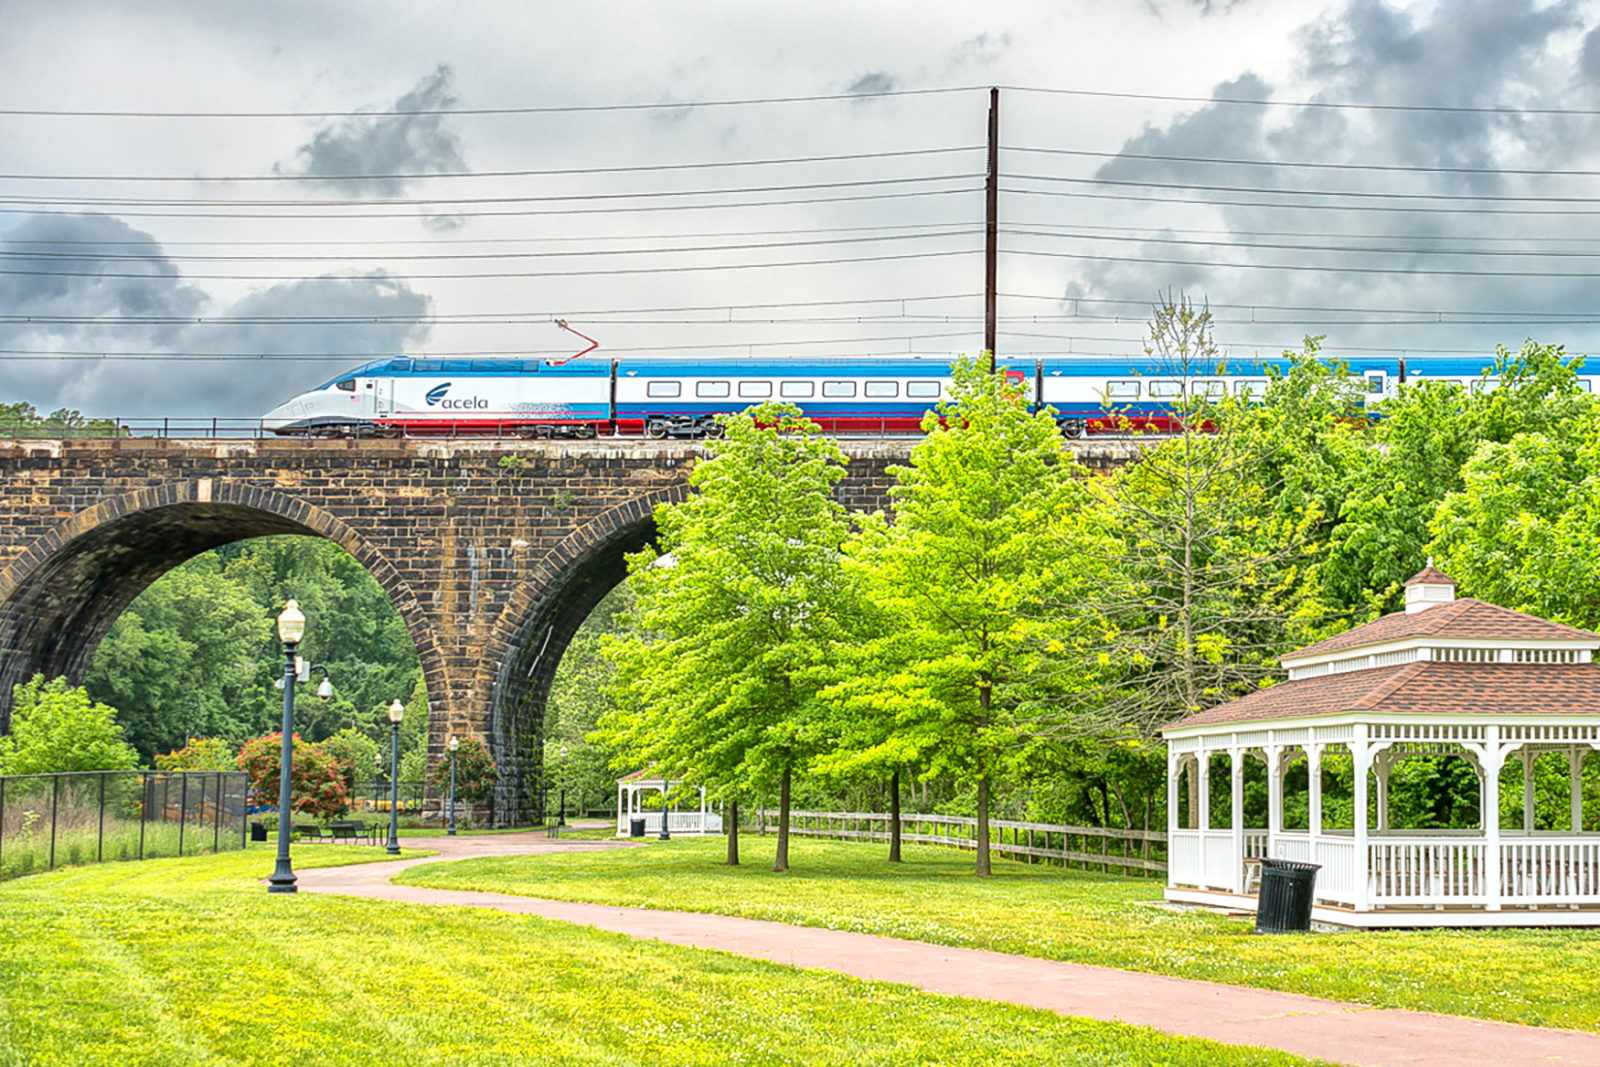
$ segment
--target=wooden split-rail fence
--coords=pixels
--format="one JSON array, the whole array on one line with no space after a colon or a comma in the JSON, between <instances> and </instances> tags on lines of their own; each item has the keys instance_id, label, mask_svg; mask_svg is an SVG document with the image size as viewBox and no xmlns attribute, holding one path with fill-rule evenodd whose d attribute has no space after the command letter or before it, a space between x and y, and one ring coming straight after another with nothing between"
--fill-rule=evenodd
<instances>
[{"instance_id":1,"label":"wooden split-rail fence","mask_svg":"<svg viewBox=\"0 0 1600 1067\"><path fill-rule=\"evenodd\" d=\"M1051 824L990 819L990 850L996 855L1029 863L1041 862L1149 877L1166 872L1166 834L1160 831ZM791 811L790 833L802 836L888 842L891 816L886 813ZM977 818L916 813L901 813L901 841L976 849ZM757 829L763 833L776 829L777 811L756 809Z\"/></svg>"}]
</instances>

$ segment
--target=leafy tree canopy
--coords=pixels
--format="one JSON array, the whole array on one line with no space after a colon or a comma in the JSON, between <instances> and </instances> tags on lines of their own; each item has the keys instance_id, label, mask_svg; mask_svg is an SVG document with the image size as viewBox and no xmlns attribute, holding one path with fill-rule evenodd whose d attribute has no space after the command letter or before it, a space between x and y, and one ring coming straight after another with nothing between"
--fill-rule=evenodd
<instances>
[{"instance_id":1,"label":"leafy tree canopy","mask_svg":"<svg viewBox=\"0 0 1600 1067\"><path fill-rule=\"evenodd\" d=\"M10 733L0 738L0 774L19 774L132 769L138 765L138 754L125 741L113 707L92 701L84 688L69 686L63 678L46 681L41 674L15 688Z\"/></svg>"}]
</instances>

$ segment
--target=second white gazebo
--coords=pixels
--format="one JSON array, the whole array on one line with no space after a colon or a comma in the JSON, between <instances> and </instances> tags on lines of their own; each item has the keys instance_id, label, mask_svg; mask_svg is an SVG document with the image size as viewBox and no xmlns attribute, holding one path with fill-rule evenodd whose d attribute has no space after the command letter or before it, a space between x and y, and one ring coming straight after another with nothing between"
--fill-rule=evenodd
<instances>
[{"instance_id":1,"label":"second white gazebo","mask_svg":"<svg viewBox=\"0 0 1600 1067\"><path fill-rule=\"evenodd\" d=\"M643 769L618 779L617 837L629 837L632 819L644 819L646 836L660 834L662 810L646 810L642 803L644 794L657 791L666 797L683 783L665 778L653 769ZM693 836L722 833L722 815L707 809L707 790L703 786L699 790L699 811L669 811L667 824L669 833Z\"/></svg>"},{"instance_id":2,"label":"second white gazebo","mask_svg":"<svg viewBox=\"0 0 1600 1067\"><path fill-rule=\"evenodd\" d=\"M1430 566L1406 584L1406 609L1282 657L1287 681L1181 720L1164 731L1168 742L1169 900L1253 909L1252 882L1262 857L1318 863L1313 919L1353 927L1600 925L1600 834L1586 830L1582 775L1585 755L1600 745L1600 635L1475 600L1454 598L1455 581ZM1456 757L1469 763L1478 780L1478 826L1446 830L1391 827L1389 788L1391 772L1403 759ZM1563 762L1567 810L1556 828L1537 828L1534 767L1541 757ZM1351 775L1352 804L1336 828L1324 810L1323 767L1336 762ZM1252 758L1263 763L1267 809L1257 825L1247 825L1246 766ZM1291 766L1306 762L1305 825L1285 818L1285 780ZM1513 758L1521 764L1521 810L1501 813L1501 772ZM1212 801L1211 784L1224 763L1230 797L1225 812Z\"/></svg>"}]
</instances>

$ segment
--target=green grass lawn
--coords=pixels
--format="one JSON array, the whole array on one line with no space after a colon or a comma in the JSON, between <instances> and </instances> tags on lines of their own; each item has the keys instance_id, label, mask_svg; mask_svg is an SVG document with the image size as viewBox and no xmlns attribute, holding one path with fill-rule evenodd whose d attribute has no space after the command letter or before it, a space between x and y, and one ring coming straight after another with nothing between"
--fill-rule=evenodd
<instances>
[{"instance_id":1,"label":"green grass lawn","mask_svg":"<svg viewBox=\"0 0 1600 1067\"><path fill-rule=\"evenodd\" d=\"M1276 989L1372 1004L1586 1030L1600 1029L1600 932L1577 930L1401 931L1255 936L1252 921L1159 908L1160 882L996 861L992 879L972 877L972 855L934 846L907 846L903 865L886 863L886 846L796 838L791 844L791 872L780 876L770 871L775 838L741 835L742 867L722 867L724 840L687 838L617 851L474 859L414 868L398 879L410 884L622 905L720 913Z\"/></svg>"},{"instance_id":2,"label":"green grass lawn","mask_svg":"<svg viewBox=\"0 0 1600 1067\"><path fill-rule=\"evenodd\" d=\"M1303 1064L1297 1057L1176 1038L1117 1024L1067 1019L1042 1011L948 997L519 916L309 894L270 896L259 882L272 870L273 851L259 846L243 853L77 868L0 884L0 1067L59 1065L426 1065L589 1064L849 1064L972 1063L1218 1067ZM377 849L324 845L295 846L297 867L382 860Z\"/></svg>"}]
</instances>

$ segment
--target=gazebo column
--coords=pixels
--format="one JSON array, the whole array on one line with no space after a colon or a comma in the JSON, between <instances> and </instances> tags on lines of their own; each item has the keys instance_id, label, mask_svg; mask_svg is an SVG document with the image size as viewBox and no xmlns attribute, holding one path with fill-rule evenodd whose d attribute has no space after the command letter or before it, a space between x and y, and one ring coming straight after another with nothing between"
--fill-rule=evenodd
<instances>
[{"instance_id":1,"label":"gazebo column","mask_svg":"<svg viewBox=\"0 0 1600 1067\"><path fill-rule=\"evenodd\" d=\"M1500 911L1503 881L1500 832L1499 787L1500 773L1508 754L1502 746L1499 724L1488 724L1485 728L1486 737L1483 752L1482 780L1483 784L1481 808L1485 843L1486 911Z\"/></svg>"},{"instance_id":2,"label":"gazebo column","mask_svg":"<svg viewBox=\"0 0 1600 1067\"><path fill-rule=\"evenodd\" d=\"M1180 825L1179 814L1179 780L1183 763L1179 756L1171 751L1170 744L1167 759L1167 813L1169 841L1176 831L1185 828Z\"/></svg>"},{"instance_id":3,"label":"gazebo column","mask_svg":"<svg viewBox=\"0 0 1600 1067\"><path fill-rule=\"evenodd\" d=\"M1583 811L1582 770L1585 748L1575 746L1568 752L1569 766L1570 800L1570 829L1573 834L1581 833L1583 828Z\"/></svg>"},{"instance_id":4,"label":"gazebo column","mask_svg":"<svg viewBox=\"0 0 1600 1067\"><path fill-rule=\"evenodd\" d=\"M1355 735L1351 744L1353 768L1353 815L1355 898L1355 910L1365 911L1370 909L1370 867L1368 829L1368 775L1372 759L1367 723L1355 725Z\"/></svg>"},{"instance_id":5,"label":"gazebo column","mask_svg":"<svg viewBox=\"0 0 1600 1067\"><path fill-rule=\"evenodd\" d=\"M1310 862L1317 862L1317 845L1322 829L1322 791L1321 758L1324 745L1312 743L1304 746L1308 770L1308 833L1310 840Z\"/></svg>"},{"instance_id":6,"label":"gazebo column","mask_svg":"<svg viewBox=\"0 0 1600 1067\"><path fill-rule=\"evenodd\" d=\"M1376 779L1376 833L1386 833L1389 828L1389 779L1394 761L1385 753L1374 759L1373 766Z\"/></svg>"},{"instance_id":7,"label":"gazebo column","mask_svg":"<svg viewBox=\"0 0 1600 1067\"><path fill-rule=\"evenodd\" d=\"M1212 753L1202 746L1197 754L1197 782L1198 796L1196 825L1202 834L1210 830L1210 766Z\"/></svg>"},{"instance_id":8,"label":"gazebo column","mask_svg":"<svg viewBox=\"0 0 1600 1067\"><path fill-rule=\"evenodd\" d=\"M1230 824L1232 839L1233 871L1233 892L1240 894L1245 893L1245 875L1244 862L1245 856L1243 814L1244 761L1245 753L1242 748L1235 747L1229 750L1231 791L1230 804L1231 813Z\"/></svg>"},{"instance_id":9,"label":"gazebo column","mask_svg":"<svg viewBox=\"0 0 1600 1067\"><path fill-rule=\"evenodd\" d=\"M1268 803L1268 837L1266 855L1273 855L1275 851L1274 841L1283 830L1283 789L1282 791L1284 748L1270 744L1266 750L1267 763Z\"/></svg>"},{"instance_id":10,"label":"gazebo column","mask_svg":"<svg viewBox=\"0 0 1600 1067\"><path fill-rule=\"evenodd\" d=\"M1534 774L1534 766L1537 755L1525 747L1519 753L1523 771L1523 807L1522 828L1524 832L1530 833L1535 829L1536 817Z\"/></svg>"}]
</instances>

